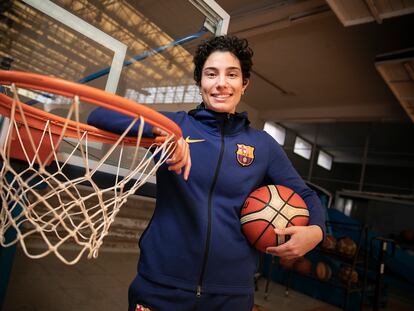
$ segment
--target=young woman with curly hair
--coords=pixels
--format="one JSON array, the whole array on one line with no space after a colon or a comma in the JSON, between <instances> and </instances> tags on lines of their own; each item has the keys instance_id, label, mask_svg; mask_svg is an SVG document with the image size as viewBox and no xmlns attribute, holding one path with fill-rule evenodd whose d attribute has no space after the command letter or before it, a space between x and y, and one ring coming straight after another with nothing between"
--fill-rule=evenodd
<instances>
[{"instance_id":1,"label":"young woman with curly hair","mask_svg":"<svg viewBox=\"0 0 414 311\"><path fill-rule=\"evenodd\" d=\"M237 113L236 108L249 84L253 53L246 40L228 36L219 36L204 42L198 47L194 57L194 80L200 88L203 103L189 112L167 112L163 113L181 127L184 137L189 137L195 142L190 144L181 138L174 154L157 172L157 196L155 212L149 225L139 240L140 257L136 276L129 289L129 310L200 310L224 310L251 311L254 301L254 278L258 253L247 241L242 232L239 217L241 207L245 199L254 189L266 184L282 184L295 190L306 202L310 212L310 226L283 229L277 234L288 234L292 237L285 244L267 249L269 253L286 258L299 257L313 248L322 240L324 229L324 214L317 195L308 188L293 167L282 149L274 139L265 132L251 128L246 113ZM129 124L130 118L100 108L91 114L89 123L101 128L118 132ZM239 163L236 153L240 144L254 149L253 158L245 163ZM146 135L163 135L162 131L157 128L146 127Z\"/></svg>"}]
</instances>

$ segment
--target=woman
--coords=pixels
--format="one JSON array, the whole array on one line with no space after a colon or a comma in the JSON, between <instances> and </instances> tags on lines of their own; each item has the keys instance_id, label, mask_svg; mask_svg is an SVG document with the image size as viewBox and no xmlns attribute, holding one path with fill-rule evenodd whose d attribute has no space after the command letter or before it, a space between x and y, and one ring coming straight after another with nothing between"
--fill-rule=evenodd
<instances>
[{"instance_id":1,"label":"woman","mask_svg":"<svg viewBox=\"0 0 414 311\"><path fill-rule=\"evenodd\" d=\"M150 224L140 239L139 245L141 249L137 275L129 288L129 310L191 310L227 310L250 311L253 305L254 279L258 254L249 244L242 233L239 218L240 209L249 193L260 186L267 184L282 184L295 190L307 203L310 213L310 226L278 230L277 234L291 234L290 240L283 245L268 248L267 252L280 257L293 258L301 256L313 248L323 239L324 215L317 195L308 188L294 169L280 146L266 132L250 128L246 113L236 113L236 108L249 84L253 53L246 40L225 36L213 38L199 46L194 57L194 78L200 89L203 101L197 108L189 112L163 113L181 127L184 136L190 144L181 139L173 156L157 171L157 198L155 211ZM132 119L98 107L90 116L89 123L98 127L117 132L124 130ZM250 148L250 158L245 163L239 160L236 153L240 148ZM157 128L146 127L146 135L163 135L162 131ZM109 116L112 124L105 124Z\"/></svg>"}]
</instances>

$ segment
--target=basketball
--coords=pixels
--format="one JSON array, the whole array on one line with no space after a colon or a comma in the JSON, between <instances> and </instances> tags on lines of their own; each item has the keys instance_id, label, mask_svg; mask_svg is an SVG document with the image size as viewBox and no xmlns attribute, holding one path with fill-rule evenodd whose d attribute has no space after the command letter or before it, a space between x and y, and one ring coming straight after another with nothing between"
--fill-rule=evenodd
<instances>
[{"instance_id":1,"label":"basketball","mask_svg":"<svg viewBox=\"0 0 414 311\"><path fill-rule=\"evenodd\" d=\"M405 229L401 231L400 236L402 241L407 243L411 243L414 242L414 230L406 229Z\"/></svg>"},{"instance_id":2,"label":"basketball","mask_svg":"<svg viewBox=\"0 0 414 311\"><path fill-rule=\"evenodd\" d=\"M253 306L253 307L252 311L267 311L269 310L265 308L256 304Z\"/></svg>"},{"instance_id":3,"label":"basketball","mask_svg":"<svg viewBox=\"0 0 414 311\"><path fill-rule=\"evenodd\" d=\"M295 259L290 259L280 258L279 261L279 265L283 268L287 270L292 270L296 261L296 257Z\"/></svg>"},{"instance_id":4,"label":"basketball","mask_svg":"<svg viewBox=\"0 0 414 311\"><path fill-rule=\"evenodd\" d=\"M349 266L342 266L340 270L338 275L340 280L345 283L347 283L349 279L351 283L357 283L358 281L358 274L356 270L351 270L353 269Z\"/></svg>"},{"instance_id":5,"label":"basketball","mask_svg":"<svg viewBox=\"0 0 414 311\"><path fill-rule=\"evenodd\" d=\"M315 271L316 277L320 280L326 281L330 279L332 275L332 271L329 265L323 262L318 262L316 266Z\"/></svg>"},{"instance_id":6,"label":"basketball","mask_svg":"<svg viewBox=\"0 0 414 311\"><path fill-rule=\"evenodd\" d=\"M347 257L351 257L355 255L357 249L357 245L356 244L351 238L347 237L343 238L341 238L337 243L337 251L341 254Z\"/></svg>"},{"instance_id":7,"label":"basketball","mask_svg":"<svg viewBox=\"0 0 414 311\"><path fill-rule=\"evenodd\" d=\"M327 234L321 245L322 249L329 251L334 251L336 248L337 241L335 237L332 235Z\"/></svg>"},{"instance_id":8,"label":"basketball","mask_svg":"<svg viewBox=\"0 0 414 311\"><path fill-rule=\"evenodd\" d=\"M257 249L263 252L270 246L275 246L283 244L286 240L286 236L277 236L274 230L276 228L281 229L295 225L304 226L308 224L309 214L306 204L300 196L288 187L277 185L268 185L259 188L251 193L245 201L241 209L241 220L242 230L249 242Z\"/></svg>"},{"instance_id":9,"label":"basketball","mask_svg":"<svg viewBox=\"0 0 414 311\"><path fill-rule=\"evenodd\" d=\"M294 269L299 273L304 275L308 275L311 274L312 270L312 262L308 259L304 257L301 257L297 259L294 264Z\"/></svg>"}]
</instances>

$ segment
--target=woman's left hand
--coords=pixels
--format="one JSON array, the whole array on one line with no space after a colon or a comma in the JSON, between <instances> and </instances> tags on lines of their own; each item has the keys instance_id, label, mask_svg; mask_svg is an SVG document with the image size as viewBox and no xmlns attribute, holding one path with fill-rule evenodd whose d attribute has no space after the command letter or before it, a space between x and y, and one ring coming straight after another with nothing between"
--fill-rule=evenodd
<instances>
[{"instance_id":1,"label":"woman's left hand","mask_svg":"<svg viewBox=\"0 0 414 311\"><path fill-rule=\"evenodd\" d=\"M290 239L282 245L269 247L266 250L266 252L272 255L284 258L288 260L300 257L304 255L315 247L322 240L323 236L322 230L319 226L315 225L311 225L309 226L294 226L288 227L284 229L275 229L276 235L289 235Z\"/></svg>"}]
</instances>

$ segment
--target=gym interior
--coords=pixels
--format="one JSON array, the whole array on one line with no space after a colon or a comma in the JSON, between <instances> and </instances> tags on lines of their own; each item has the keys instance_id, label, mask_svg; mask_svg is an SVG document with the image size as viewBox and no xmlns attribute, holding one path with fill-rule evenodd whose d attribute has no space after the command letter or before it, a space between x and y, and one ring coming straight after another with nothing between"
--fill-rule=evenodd
<instances>
[{"instance_id":1,"label":"gym interior","mask_svg":"<svg viewBox=\"0 0 414 311\"><path fill-rule=\"evenodd\" d=\"M247 39L254 52L252 73L249 86L236 111L248 111L251 126L268 132L283 148L298 173L319 196L325 211L327 232L323 242L303 257L291 263L264 253L260 255L255 276L255 306L257 310L413 310L414 298L414 147L414 2L410 0L169 0L2 0L0 4L0 71L31 72L85 84L126 98L158 111L189 111L201 102L201 97L193 79L192 54L199 43L212 36L229 34ZM67 265L52 254L37 259L29 258L20 243L0 248L0 311L39 310L127 310L128 287L134 276L139 255L138 240L151 220L155 205L155 178L150 176L145 185L130 196L117 215L100 247L97 259L84 254L74 265ZM20 94L46 111L61 115L68 109L67 101L37 92ZM78 248L73 242L61 246L61 253L73 258ZM101 170L102 176L115 176L117 164L113 163ZM24 248L35 249L43 247L36 238L28 238ZM92 147L98 160L107 150L97 143ZM86 119L91 110L85 109L78 114L82 122ZM60 150L60 159L69 154L69 150ZM95 191L90 187L83 187L86 194ZM76 171L77 163L70 163L71 170ZM11 90L0 85L2 93Z\"/></svg>"}]
</instances>

